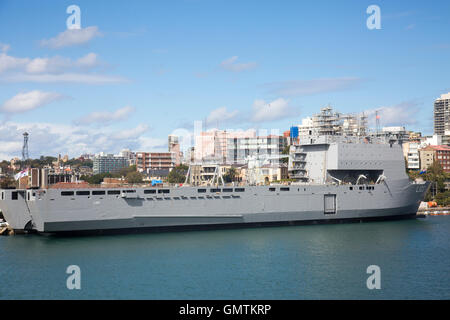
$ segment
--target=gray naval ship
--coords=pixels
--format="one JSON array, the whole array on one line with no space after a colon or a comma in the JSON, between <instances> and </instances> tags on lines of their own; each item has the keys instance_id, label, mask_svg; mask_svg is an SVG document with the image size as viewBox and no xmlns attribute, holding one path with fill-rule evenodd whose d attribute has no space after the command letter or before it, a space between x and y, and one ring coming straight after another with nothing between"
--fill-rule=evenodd
<instances>
[{"instance_id":1,"label":"gray naval ship","mask_svg":"<svg viewBox=\"0 0 450 320\"><path fill-rule=\"evenodd\" d=\"M290 177L296 180L288 184L254 185L225 185L162 187L83 188L67 189L48 188L44 189L0 190L0 208L6 220L14 230L29 232L71 234L145 231L152 230L237 227L315 223L335 223L339 222L406 218L415 217L419 206L429 186L429 182L411 180L406 173L401 141L398 137L370 135L352 132L347 134L334 126L335 121L329 115L331 110L322 110L322 115L314 120L319 123L314 130L303 129L297 143L291 145L288 165Z\"/></svg>"}]
</instances>

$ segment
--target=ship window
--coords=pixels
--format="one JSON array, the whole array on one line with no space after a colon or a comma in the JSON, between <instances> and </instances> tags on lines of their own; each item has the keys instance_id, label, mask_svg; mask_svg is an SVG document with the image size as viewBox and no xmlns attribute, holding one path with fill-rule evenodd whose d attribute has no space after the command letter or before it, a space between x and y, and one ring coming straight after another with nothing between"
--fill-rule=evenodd
<instances>
[{"instance_id":1,"label":"ship window","mask_svg":"<svg viewBox=\"0 0 450 320\"><path fill-rule=\"evenodd\" d=\"M360 188L359 186L359 190L364 190L364 187L361 186Z\"/></svg>"},{"instance_id":2,"label":"ship window","mask_svg":"<svg viewBox=\"0 0 450 320\"><path fill-rule=\"evenodd\" d=\"M109 195L116 195L120 194L120 190L108 190L107 193Z\"/></svg>"},{"instance_id":3,"label":"ship window","mask_svg":"<svg viewBox=\"0 0 450 320\"><path fill-rule=\"evenodd\" d=\"M134 193L137 191L135 190L123 190L124 193Z\"/></svg>"},{"instance_id":4,"label":"ship window","mask_svg":"<svg viewBox=\"0 0 450 320\"><path fill-rule=\"evenodd\" d=\"M220 199L220 196L214 196L215 199Z\"/></svg>"},{"instance_id":5,"label":"ship window","mask_svg":"<svg viewBox=\"0 0 450 320\"><path fill-rule=\"evenodd\" d=\"M198 199L195 197L190 197L190 199L194 200Z\"/></svg>"},{"instance_id":6,"label":"ship window","mask_svg":"<svg viewBox=\"0 0 450 320\"><path fill-rule=\"evenodd\" d=\"M152 198L147 198L147 200L151 201L155 200Z\"/></svg>"},{"instance_id":7,"label":"ship window","mask_svg":"<svg viewBox=\"0 0 450 320\"><path fill-rule=\"evenodd\" d=\"M281 186L280 191L289 191L290 190L289 187L282 187Z\"/></svg>"},{"instance_id":8,"label":"ship window","mask_svg":"<svg viewBox=\"0 0 450 320\"><path fill-rule=\"evenodd\" d=\"M1 192L1 200L4 200L4 192Z\"/></svg>"},{"instance_id":9,"label":"ship window","mask_svg":"<svg viewBox=\"0 0 450 320\"><path fill-rule=\"evenodd\" d=\"M233 189L231 188L225 188L224 187L223 192L233 192Z\"/></svg>"},{"instance_id":10,"label":"ship window","mask_svg":"<svg viewBox=\"0 0 450 320\"><path fill-rule=\"evenodd\" d=\"M214 193L215 192L221 192L221 189L219 188L214 188L210 189L210 192Z\"/></svg>"},{"instance_id":11,"label":"ship window","mask_svg":"<svg viewBox=\"0 0 450 320\"><path fill-rule=\"evenodd\" d=\"M238 192L245 192L245 188L235 188L235 190L233 191Z\"/></svg>"},{"instance_id":12,"label":"ship window","mask_svg":"<svg viewBox=\"0 0 450 320\"><path fill-rule=\"evenodd\" d=\"M353 190L353 187L349 187L349 190Z\"/></svg>"},{"instance_id":13,"label":"ship window","mask_svg":"<svg viewBox=\"0 0 450 320\"><path fill-rule=\"evenodd\" d=\"M175 197L172 199L176 200L180 200L180 197Z\"/></svg>"},{"instance_id":14,"label":"ship window","mask_svg":"<svg viewBox=\"0 0 450 320\"><path fill-rule=\"evenodd\" d=\"M240 196L238 195L232 195L233 198L240 198Z\"/></svg>"},{"instance_id":15,"label":"ship window","mask_svg":"<svg viewBox=\"0 0 450 320\"><path fill-rule=\"evenodd\" d=\"M207 196L207 199L213 199L213 197L211 196Z\"/></svg>"},{"instance_id":16,"label":"ship window","mask_svg":"<svg viewBox=\"0 0 450 320\"><path fill-rule=\"evenodd\" d=\"M170 197L166 197L163 199L167 200L171 200L171 198Z\"/></svg>"},{"instance_id":17,"label":"ship window","mask_svg":"<svg viewBox=\"0 0 450 320\"><path fill-rule=\"evenodd\" d=\"M159 188L158 193L170 193L170 190L166 189L160 189Z\"/></svg>"},{"instance_id":18,"label":"ship window","mask_svg":"<svg viewBox=\"0 0 450 320\"><path fill-rule=\"evenodd\" d=\"M92 195L105 195L105 191L95 190L97 191L92 191Z\"/></svg>"},{"instance_id":19,"label":"ship window","mask_svg":"<svg viewBox=\"0 0 450 320\"><path fill-rule=\"evenodd\" d=\"M232 197L228 196L224 196L221 198L226 199L230 199Z\"/></svg>"},{"instance_id":20,"label":"ship window","mask_svg":"<svg viewBox=\"0 0 450 320\"><path fill-rule=\"evenodd\" d=\"M156 190L152 189L154 190L148 189L146 190L144 190L144 194L152 194L156 193Z\"/></svg>"},{"instance_id":21,"label":"ship window","mask_svg":"<svg viewBox=\"0 0 450 320\"><path fill-rule=\"evenodd\" d=\"M61 194L61 196L73 196L74 194L74 192L72 191L62 191Z\"/></svg>"},{"instance_id":22,"label":"ship window","mask_svg":"<svg viewBox=\"0 0 450 320\"><path fill-rule=\"evenodd\" d=\"M198 189L198 193L205 193L206 191L206 189Z\"/></svg>"},{"instance_id":23,"label":"ship window","mask_svg":"<svg viewBox=\"0 0 450 320\"><path fill-rule=\"evenodd\" d=\"M269 191L273 192L276 191L276 188L271 188L273 187L269 188Z\"/></svg>"},{"instance_id":24,"label":"ship window","mask_svg":"<svg viewBox=\"0 0 450 320\"><path fill-rule=\"evenodd\" d=\"M202 196L199 196L198 199L206 199Z\"/></svg>"},{"instance_id":25,"label":"ship window","mask_svg":"<svg viewBox=\"0 0 450 320\"><path fill-rule=\"evenodd\" d=\"M86 195L90 195L90 191L78 191L77 190L76 195L83 195L81 196Z\"/></svg>"},{"instance_id":26,"label":"ship window","mask_svg":"<svg viewBox=\"0 0 450 320\"><path fill-rule=\"evenodd\" d=\"M157 197L156 200L162 201L164 199L162 198Z\"/></svg>"}]
</instances>

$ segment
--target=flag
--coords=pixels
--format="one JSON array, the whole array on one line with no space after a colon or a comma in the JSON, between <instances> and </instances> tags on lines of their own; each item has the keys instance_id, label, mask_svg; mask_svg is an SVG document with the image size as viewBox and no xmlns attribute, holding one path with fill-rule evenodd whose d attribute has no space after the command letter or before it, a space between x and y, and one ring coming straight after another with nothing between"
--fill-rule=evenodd
<instances>
[{"instance_id":1,"label":"flag","mask_svg":"<svg viewBox=\"0 0 450 320\"><path fill-rule=\"evenodd\" d=\"M15 176L15 180L19 180L21 178L25 176L28 176L28 168L24 170L23 170L15 175L14 178Z\"/></svg>"}]
</instances>

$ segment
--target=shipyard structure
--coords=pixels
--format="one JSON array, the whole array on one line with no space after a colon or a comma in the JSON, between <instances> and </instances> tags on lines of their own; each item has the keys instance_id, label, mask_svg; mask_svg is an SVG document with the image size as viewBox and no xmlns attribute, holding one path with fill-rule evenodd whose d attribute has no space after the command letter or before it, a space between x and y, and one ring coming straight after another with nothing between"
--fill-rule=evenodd
<instances>
[{"instance_id":1,"label":"shipyard structure","mask_svg":"<svg viewBox=\"0 0 450 320\"><path fill-rule=\"evenodd\" d=\"M305 223L336 222L410 218L415 216L429 186L428 182L411 180L406 173L402 148L403 138L397 135L381 135L367 132L364 116L358 118L338 114L328 107L314 117L315 125L301 133L291 146L287 161L290 183L259 185L249 178L246 185L225 184L218 171L214 171L210 185L195 186L189 183L189 176L183 185L172 186L166 185L151 187L122 187L110 188L95 186L61 189L55 188L0 190L0 208L11 227L17 231L71 234L144 231L142 230L163 230L177 228L215 228L245 226L286 225ZM249 172L257 172L259 162L249 158Z\"/></svg>"}]
</instances>

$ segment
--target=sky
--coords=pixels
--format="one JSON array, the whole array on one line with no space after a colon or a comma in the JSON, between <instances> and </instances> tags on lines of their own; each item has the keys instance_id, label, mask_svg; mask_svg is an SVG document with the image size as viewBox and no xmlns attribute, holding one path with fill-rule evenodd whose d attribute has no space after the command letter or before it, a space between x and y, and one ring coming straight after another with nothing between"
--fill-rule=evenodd
<instances>
[{"instance_id":1,"label":"sky","mask_svg":"<svg viewBox=\"0 0 450 320\"><path fill-rule=\"evenodd\" d=\"M372 119L378 109L382 126L405 126L407 130L421 131L424 135L433 134L433 101L442 94L450 92L450 42L449 1L366 1L362 0L324 1L230 1L202 0L168 1L112 1L0 0L0 159L21 158L24 131L29 133L29 154L32 159L42 155L78 157L81 153L116 153L125 148L135 151L166 151L168 134L192 132L195 121L203 121L203 129L245 130L251 128L284 131L329 104L341 113L365 113ZM68 29L67 20L73 25L71 4L80 8L79 29ZM368 19L373 22L374 11L366 12L370 5L378 5L380 28L368 28Z\"/></svg>"}]
</instances>

